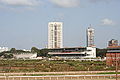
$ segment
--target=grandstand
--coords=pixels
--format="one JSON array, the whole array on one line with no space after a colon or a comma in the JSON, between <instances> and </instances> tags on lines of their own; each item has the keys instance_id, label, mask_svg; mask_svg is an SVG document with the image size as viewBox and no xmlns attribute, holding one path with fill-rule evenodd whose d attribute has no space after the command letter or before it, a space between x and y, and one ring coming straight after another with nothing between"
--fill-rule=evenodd
<instances>
[{"instance_id":1,"label":"grandstand","mask_svg":"<svg viewBox=\"0 0 120 80\"><path fill-rule=\"evenodd\" d=\"M48 54L52 56L53 57L58 57L67 59L71 59L72 57L72 59L85 58L96 58L96 48L92 47L76 47L72 48L61 48L49 49L49 50Z\"/></svg>"}]
</instances>

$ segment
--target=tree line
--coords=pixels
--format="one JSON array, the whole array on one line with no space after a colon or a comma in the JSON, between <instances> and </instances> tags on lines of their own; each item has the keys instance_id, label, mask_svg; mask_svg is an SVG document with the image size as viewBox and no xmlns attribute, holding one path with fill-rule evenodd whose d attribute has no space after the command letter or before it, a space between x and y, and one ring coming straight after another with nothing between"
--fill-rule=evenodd
<instances>
[{"instance_id":1,"label":"tree line","mask_svg":"<svg viewBox=\"0 0 120 80\"><path fill-rule=\"evenodd\" d=\"M13 58L13 54L16 53L37 53L37 57L50 57L50 55L48 55L49 49L45 48L43 49L39 49L35 47L33 47L32 46L31 51L17 50L15 48L11 48L9 51L5 51L0 53L0 57L7 58ZM102 58L106 57L106 55L107 49L101 49L97 48L96 51L96 53L97 57L101 57Z\"/></svg>"},{"instance_id":2,"label":"tree line","mask_svg":"<svg viewBox=\"0 0 120 80\"><path fill-rule=\"evenodd\" d=\"M21 53L37 53L38 58L39 56L44 57L49 57L48 53L48 49L44 48L46 49L39 49L35 47L33 47L32 46L31 51L18 50L14 48L12 48L8 51L0 52L0 57L5 58L13 58L13 54L18 53L18 54Z\"/></svg>"}]
</instances>

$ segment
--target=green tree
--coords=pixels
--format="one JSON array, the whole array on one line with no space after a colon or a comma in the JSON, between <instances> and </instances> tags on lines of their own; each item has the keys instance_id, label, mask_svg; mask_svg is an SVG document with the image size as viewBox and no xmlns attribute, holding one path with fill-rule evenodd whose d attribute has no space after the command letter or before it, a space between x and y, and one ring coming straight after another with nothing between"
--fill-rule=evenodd
<instances>
[{"instance_id":1,"label":"green tree","mask_svg":"<svg viewBox=\"0 0 120 80\"><path fill-rule=\"evenodd\" d=\"M4 52L1 52L0 55L0 57L4 55Z\"/></svg>"},{"instance_id":2,"label":"green tree","mask_svg":"<svg viewBox=\"0 0 120 80\"><path fill-rule=\"evenodd\" d=\"M96 52L97 50L97 57L101 57L102 58L106 57L107 49L99 49L97 48Z\"/></svg>"},{"instance_id":3,"label":"green tree","mask_svg":"<svg viewBox=\"0 0 120 80\"><path fill-rule=\"evenodd\" d=\"M35 47L32 47L31 50L32 53L38 53L39 51L39 49Z\"/></svg>"},{"instance_id":4,"label":"green tree","mask_svg":"<svg viewBox=\"0 0 120 80\"><path fill-rule=\"evenodd\" d=\"M13 54L9 53L5 53L4 56L4 58L13 58Z\"/></svg>"},{"instance_id":5,"label":"green tree","mask_svg":"<svg viewBox=\"0 0 120 80\"><path fill-rule=\"evenodd\" d=\"M48 57L48 49L41 49L38 54L38 56Z\"/></svg>"},{"instance_id":6,"label":"green tree","mask_svg":"<svg viewBox=\"0 0 120 80\"><path fill-rule=\"evenodd\" d=\"M6 53L12 53L9 51L5 51L0 53L0 57L4 55Z\"/></svg>"},{"instance_id":7,"label":"green tree","mask_svg":"<svg viewBox=\"0 0 120 80\"><path fill-rule=\"evenodd\" d=\"M48 53L48 49L44 48L46 49L39 49L35 47L32 47L31 50L32 53L37 53L37 56L48 57L49 56Z\"/></svg>"},{"instance_id":8,"label":"green tree","mask_svg":"<svg viewBox=\"0 0 120 80\"><path fill-rule=\"evenodd\" d=\"M15 48L11 48L10 52L12 53L16 53L17 52Z\"/></svg>"}]
</instances>

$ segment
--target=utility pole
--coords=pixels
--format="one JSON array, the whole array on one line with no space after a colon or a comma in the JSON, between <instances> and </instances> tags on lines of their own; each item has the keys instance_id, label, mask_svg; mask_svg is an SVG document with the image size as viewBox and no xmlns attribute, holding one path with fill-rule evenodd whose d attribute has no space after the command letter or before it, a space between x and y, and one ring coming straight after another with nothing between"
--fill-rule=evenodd
<instances>
[{"instance_id":1,"label":"utility pole","mask_svg":"<svg viewBox=\"0 0 120 80\"><path fill-rule=\"evenodd\" d=\"M116 63L116 80L119 80L117 79L118 75L117 72L118 74L118 66L117 57L117 53L115 53L115 57Z\"/></svg>"}]
</instances>

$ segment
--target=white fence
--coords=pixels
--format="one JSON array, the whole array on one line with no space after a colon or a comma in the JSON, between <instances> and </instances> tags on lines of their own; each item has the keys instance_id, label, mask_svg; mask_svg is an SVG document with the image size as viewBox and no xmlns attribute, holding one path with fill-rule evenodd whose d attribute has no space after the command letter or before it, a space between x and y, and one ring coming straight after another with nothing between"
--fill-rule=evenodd
<instances>
[{"instance_id":1,"label":"white fence","mask_svg":"<svg viewBox=\"0 0 120 80\"><path fill-rule=\"evenodd\" d=\"M117 75L114 74L110 75L58 75L44 76L0 76L0 80L115 80L116 76ZM120 75L118 75L118 80L120 80Z\"/></svg>"}]
</instances>

